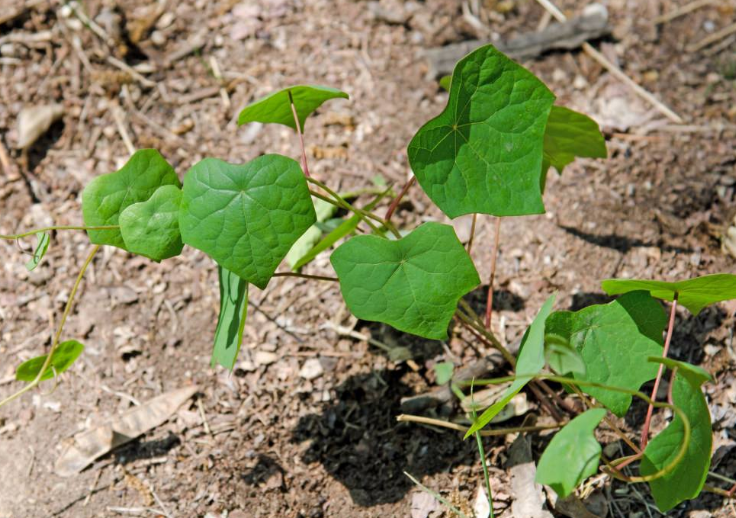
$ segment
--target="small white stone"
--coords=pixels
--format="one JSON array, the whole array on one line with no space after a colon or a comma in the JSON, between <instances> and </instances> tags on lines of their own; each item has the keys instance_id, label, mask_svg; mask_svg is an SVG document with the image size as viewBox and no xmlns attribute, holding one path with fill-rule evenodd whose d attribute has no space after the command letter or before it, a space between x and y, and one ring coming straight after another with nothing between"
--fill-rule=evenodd
<instances>
[{"instance_id":1,"label":"small white stone","mask_svg":"<svg viewBox=\"0 0 736 518\"><path fill-rule=\"evenodd\" d=\"M254 356L254 360L257 365L261 366L265 365L269 365L275 362L279 359L278 355L274 353L265 351L257 351Z\"/></svg>"},{"instance_id":2,"label":"small white stone","mask_svg":"<svg viewBox=\"0 0 736 518\"><path fill-rule=\"evenodd\" d=\"M324 371L322 366L319 360L315 358L309 358L304 364L299 372L300 376L305 379L310 380L314 379L322 375Z\"/></svg>"},{"instance_id":3,"label":"small white stone","mask_svg":"<svg viewBox=\"0 0 736 518\"><path fill-rule=\"evenodd\" d=\"M704 351L707 356L714 356L720 352L721 349L722 348L713 344L708 344L704 346Z\"/></svg>"}]
</instances>

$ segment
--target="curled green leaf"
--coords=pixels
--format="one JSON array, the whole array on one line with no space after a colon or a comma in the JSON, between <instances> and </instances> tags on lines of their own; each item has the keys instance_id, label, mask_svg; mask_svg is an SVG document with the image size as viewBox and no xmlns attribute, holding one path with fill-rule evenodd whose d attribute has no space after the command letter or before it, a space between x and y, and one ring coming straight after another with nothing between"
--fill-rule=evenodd
<instances>
[{"instance_id":1,"label":"curled green leaf","mask_svg":"<svg viewBox=\"0 0 736 518\"><path fill-rule=\"evenodd\" d=\"M80 355L84 349L84 345L77 341L72 340L59 343L55 350L50 363L40 378L41 381L50 379L59 374L67 370L76 360ZM26 361L19 365L16 371L16 380L31 382L34 381L46 361L47 355L42 355Z\"/></svg>"},{"instance_id":2,"label":"curled green leaf","mask_svg":"<svg viewBox=\"0 0 736 518\"><path fill-rule=\"evenodd\" d=\"M32 271L40 264L48 249L50 241L49 233L41 232L36 233L37 243L31 258L26 264L27 271Z\"/></svg>"},{"instance_id":3,"label":"curled green leaf","mask_svg":"<svg viewBox=\"0 0 736 518\"><path fill-rule=\"evenodd\" d=\"M597 123L588 116L565 107L557 106L552 106L545 129L542 174L542 188L544 192L544 184L549 167L553 167L561 174L564 168L574 161L576 157L599 158L607 158L605 139Z\"/></svg>"},{"instance_id":4,"label":"curled green leaf","mask_svg":"<svg viewBox=\"0 0 736 518\"><path fill-rule=\"evenodd\" d=\"M595 437L594 430L605 416L606 409L590 409L572 420L566 425L554 436L541 457L537 468L536 483L548 485L562 498L569 496L579 484L597 471L602 449Z\"/></svg>"},{"instance_id":5,"label":"curled green leaf","mask_svg":"<svg viewBox=\"0 0 736 518\"><path fill-rule=\"evenodd\" d=\"M219 265L218 274L220 293L220 308L216 330L211 361L212 366L219 364L230 370L234 367L242 342L244 328L247 316L248 294L248 282Z\"/></svg>"},{"instance_id":6,"label":"curled green leaf","mask_svg":"<svg viewBox=\"0 0 736 518\"><path fill-rule=\"evenodd\" d=\"M657 298L669 301L673 300L676 292L678 296L678 303L687 308L693 315L697 315L705 307L714 303L727 300L736 299L736 274L712 274L678 282L671 282L648 280L620 279L610 279L602 282L602 287L609 295L622 294L637 290L644 290L650 292L651 296Z\"/></svg>"},{"instance_id":7,"label":"curled green leaf","mask_svg":"<svg viewBox=\"0 0 736 518\"><path fill-rule=\"evenodd\" d=\"M290 94L294 104L302 131L303 131L306 118L328 100L336 98L349 99L348 94L337 89L325 86L309 85L299 85L286 88L255 101L241 111L238 118L238 124L242 125L251 122L276 123L284 125L296 130L296 125L291 107Z\"/></svg>"},{"instance_id":8,"label":"curled green leaf","mask_svg":"<svg viewBox=\"0 0 736 518\"><path fill-rule=\"evenodd\" d=\"M703 488L710 465L712 444L712 435L710 413L700 385L710 377L707 373L694 366L671 360L660 362L678 369L672 389L672 398L674 405L684 413L690 425L690 437L684 457L666 474L649 482L650 488L658 508L665 513L683 501L697 497ZM688 440L683 420L680 415L675 415L671 423L647 444L640 466L641 475L646 476L661 471L673 463L680 452L683 441Z\"/></svg>"}]
</instances>

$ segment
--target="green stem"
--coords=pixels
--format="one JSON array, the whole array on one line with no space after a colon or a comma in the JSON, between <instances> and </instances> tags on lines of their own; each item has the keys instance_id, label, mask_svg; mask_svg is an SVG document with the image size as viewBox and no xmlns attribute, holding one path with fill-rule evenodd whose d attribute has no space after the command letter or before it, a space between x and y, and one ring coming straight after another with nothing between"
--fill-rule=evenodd
<instances>
[{"instance_id":1,"label":"green stem","mask_svg":"<svg viewBox=\"0 0 736 518\"><path fill-rule=\"evenodd\" d=\"M543 379L563 384L568 384L586 387L592 387L621 393L636 397L657 408L669 408L681 418L683 426L683 439L679 451L672 461L657 472L646 476L628 477L625 481L634 483L651 481L663 477L672 471L686 455L691 435L691 425L687 416L679 407L670 404L655 401L640 391L588 381L574 379L555 375L538 374L534 375L512 376L482 380L473 380L473 385L494 385L514 381L518 379L523 380ZM470 382L457 381L457 384L467 386Z\"/></svg>"},{"instance_id":2,"label":"green stem","mask_svg":"<svg viewBox=\"0 0 736 518\"><path fill-rule=\"evenodd\" d=\"M294 277L307 279L318 280L326 281L339 282L339 279L335 277L322 276L316 275L305 274L294 272L279 272L273 274L273 277Z\"/></svg>"},{"instance_id":3,"label":"green stem","mask_svg":"<svg viewBox=\"0 0 736 518\"><path fill-rule=\"evenodd\" d=\"M388 222L372 213L361 209L354 206L348 202L341 196L322 182L313 178L305 178L308 182L318 186L330 195L335 201L337 206L350 211L358 215L367 225L371 227L373 231L382 236L386 234L370 220L376 221L387 228L398 238L401 237L396 228ZM313 191L310 191L312 195L331 204L331 200Z\"/></svg>"},{"instance_id":4,"label":"green stem","mask_svg":"<svg viewBox=\"0 0 736 518\"><path fill-rule=\"evenodd\" d=\"M485 454L480 431L476 431L475 434L482 466L487 492L487 496L489 504L490 514L489 513L490 518L494 518L495 517L494 513L492 491ZM477 415L473 398L473 389L474 385L471 380L471 397L472 409L473 423L477 422Z\"/></svg>"},{"instance_id":5,"label":"green stem","mask_svg":"<svg viewBox=\"0 0 736 518\"><path fill-rule=\"evenodd\" d=\"M31 230L19 234L5 235L0 234L0 239L10 240L14 240L35 235L36 233L40 233L58 230L83 230L87 231L92 230L116 230L120 228L119 224L109 226L54 226Z\"/></svg>"},{"instance_id":6,"label":"green stem","mask_svg":"<svg viewBox=\"0 0 736 518\"><path fill-rule=\"evenodd\" d=\"M58 327L53 339L51 347L44 362L35 379L18 391L4 399L0 403L0 407L19 397L39 384L42 376L49 367L55 351L59 343L62 331L73 304L74 299L82 280L83 276L101 245L95 245L85 261L76 279L67 301Z\"/></svg>"},{"instance_id":7,"label":"green stem","mask_svg":"<svg viewBox=\"0 0 736 518\"><path fill-rule=\"evenodd\" d=\"M479 334L483 336L493 347L497 349L512 366L516 366L516 359L500 342L493 333L477 322L470 316L458 308L456 314L460 320ZM464 309L472 309L464 300L460 299L460 306Z\"/></svg>"}]
</instances>

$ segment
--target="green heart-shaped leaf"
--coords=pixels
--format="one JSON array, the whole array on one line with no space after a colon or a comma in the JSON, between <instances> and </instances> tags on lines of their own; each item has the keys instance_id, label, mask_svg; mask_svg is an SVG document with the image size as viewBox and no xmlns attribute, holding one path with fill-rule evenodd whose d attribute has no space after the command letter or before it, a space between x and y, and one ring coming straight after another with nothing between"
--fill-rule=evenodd
<instances>
[{"instance_id":1,"label":"green heart-shaped leaf","mask_svg":"<svg viewBox=\"0 0 736 518\"><path fill-rule=\"evenodd\" d=\"M473 52L458 62L453 73L448 103L443 112L420 129L409 144L408 155L411 167L425 192L445 214L452 218L469 213L481 213L505 216L544 213L540 186L545 128L550 110L555 98L548 88L530 72L488 44Z\"/></svg>"},{"instance_id":2,"label":"green heart-shaped leaf","mask_svg":"<svg viewBox=\"0 0 736 518\"><path fill-rule=\"evenodd\" d=\"M179 214L182 192L176 185L165 185L156 190L148 200L128 206L121 214L119 220L121 233L127 250L133 253L142 255L158 261L179 255L183 248L179 226Z\"/></svg>"},{"instance_id":3,"label":"green heart-shaped leaf","mask_svg":"<svg viewBox=\"0 0 736 518\"><path fill-rule=\"evenodd\" d=\"M145 149L135 152L125 165L119 171L100 176L91 181L83 191L82 209L85 226L113 226L119 224L119 215L130 205L148 200L159 187L166 185L180 186L179 180L174 170L156 149ZM93 244L110 245L127 250L119 228L109 230L88 230L89 238Z\"/></svg>"},{"instance_id":4,"label":"green heart-shaped leaf","mask_svg":"<svg viewBox=\"0 0 736 518\"><path fill-rule=\"evenodd\" d=\"M674 294L678 293L678 303L687 308L693 315L697 315L706 306L718 302L732 299L736 299L736 275L730 274L713 274L678 282L673 282L642 280L614 279L602 281L602 289L611 295L625 293L636 290L642 290L649 291L653 297L670 301L674 300Z\"/></svg>"},{"instance_id":5,"label":"green heart-shaped leaf","mask_svg":"<svg viewBox=\"0 0 736 518\"><path fill-rule=\"evenodd\" d=\"M552 106L547 122L544 135L544 142L542 174L542 191L544 191L544 183L549 167L553 167L561 174L565 166L573 162L576 157L597 158L607 158L605 139L600 130L598 124L588 116L565 107L557 106Z\"/></svg>"},{"instance_id":6,"label":"green heart-shaped leaf","mask_svg":"<svg viewBox=\"0 0 736 518\"><path fill-rule=\"evenodd\" d=\"M241 111L237 123L241 125L251 122L274 123L285 125L296 130L289 94L291 94L300 124L300 129L304 131L304 124L307 117L328 100L336 98L342 98L349 99L348 94L337 89L329 87L312 85L299 85L286 88L255 101Z\"/></svg>"},{"instance_id":7,"label":"green heart-shaped leaf","mask_svg":"<svg viewBox=\"0 0 736 518\"><path fill-rule=\"evenodd\" d=\"M27 271L32 271L40 264L48 249L50 241L50 237L48 233L42 232L36 232L37 244L30 260L26 264Z\"/></svg>"},{"instance_id":8,"label":"green heart-shaped leaf","mask_svg":"<svg viewBox=\"0 0 736 518\"><path fill-rule=\"evenodd\" d=\"M711 462L712 434L709 408L700 387L709 376L697 367L679 362L662 362L671 367L677 365L678 369L672 389L673 404L684 412L691 427L690 438L685 455L673 470L661 477L649 482L651 492L660 511L665 513L681 502L698 496L705 482ZM676 457L685 438L684 423L679 415L676 415L668 427L649 442L644 452L640 467L641 474L645 476L656 473L672 463Z\"/></svg>"},{"instance_id":9,"label":"green heart-shaped leaf","mask_svg":"<svg viewBox=\"0 0 736 518\"><path fill-rule=\"evenodd\" d=\"M548 297L532 323L527 329L522 339L516 367L516 378L505 392L501 399L483 412L481 416L477 418L466 434L465 439L480 430L493 420L513 398L530 380L529 376L537 375L545 365L544 350L545 322L550 314L556 297L556 293Z\"/></svg>"},{"instance_id":10,"label":"green heart-shaped leaf","mask_svg":"<svg viewBox=\"0 0 736 518\"><path fill-rule=\"evenodd\" d=\"M667 321L666 316L660 304L646 293L640 291L625 295L608 304L590 306L577 312L557 312L551 315L547 323L548 331L559 337L559 341L566 341L579 352L585 365L585 373L575 372L573 378L612 386L637 390L645 383L655 378L658 368L647 359L662 354L662 334ZM593 387L584 387L586 391L618 416L624 416L631 403L631 396L621 393Z\"/></svg>"},{"instance_id":11,"label":"green heart-shaped leaf","mask_svg":"<svg viewBox=\"0 0 736 518\"><path fill-rule=\"evenodd\" d=\"M431 222L422 225L401 239L393 241L370 235L357 236L344 243L332 253L331 262L339 278L342 293L348 307L355 316L361 319L386 323L402 331L432 339L446 339L448 326L460 298L479 284L480 280L472 261L455 234L452 226Z\"/></svg>"},{"instance_id":12,"label":"green heart-shaped leaf","mask_svg":"<svg viewBox=\"0 0 736 518\"><path fill-rule=\"evenodd\" d=\"M180 228L183 242L206 253L223 267L263 290L278 266L296 241L317 220L305 178L298 163L290 158L279 155L264 155L241 166L208 157L194 165L186 174L179 217Z\"/></svg>"},{"instance_id":13,"label":"green heart-shaped leaf","mask_svg":"<svg viewBox=\"0 0 736 518\"><path fill-rule=\"evenodd\" d=\"M601 454L601 447L594 435L594 430L605 416L606 409L590 409L572 420L566 425L553 437L539 461L535 481L540 484L548 485L557 493L559 497L564 498L571 494L577 486L590 476L596 474Z\"/></svg>"},{"instance_id":14,"label":"green heart-shaped leaf","mask_svg":"<svg viewBox=\"0 0 736 518\"><path fill-rule=\"evenodd\" d=\"M247 318L248 294L248 282L231 272L220 266L218 272L220 291L220 310L215 335L213 351L211 361L212 366L219 364L230 370L234 367L242 342L244 326Z\"/></svg>"},{"instance_id":15,"label":"green heart-shaped leaf","mask_svg":"<svg viewBox=\"0 0 736 518\"><path fill-rule=\"evenodd\" d=\"M41 381L50 379L59 374L67 370L76 360L80 355L84 349L84 345L77 341L73 340L69 340L59 344L55 350L49 366L46 369L40 379ZM42 355L26 361L19 365L16 371L16 378L17 380L30 382L34 380L40 371L48 355Z\"/></svg>"}]
</instances>

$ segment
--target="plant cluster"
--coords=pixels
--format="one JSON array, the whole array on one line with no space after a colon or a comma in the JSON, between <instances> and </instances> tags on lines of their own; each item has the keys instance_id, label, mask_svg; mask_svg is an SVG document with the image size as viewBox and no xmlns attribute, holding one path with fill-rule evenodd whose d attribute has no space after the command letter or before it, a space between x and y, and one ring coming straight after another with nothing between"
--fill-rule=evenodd
<instances>
[{"instance_id":1,"label":"plant cluster","mask_svg":"<svg viewBox=\"0 0 736 518\"><path fill-rule=\"evenodd\" d=\"M17 379L30 382L1 405L69 368L84 348L77 340L59 341L83 273L102 244L160 261L177 256L186 244L207 254L218 266L221 303L211 362L233 369L240 348L247 311L248 285L264 288L275 275L293 275L339 283L347 307L359 319L385 323L401 331L430 339L445 340L453 318L485 344L500 351L514 370L511 377L462 383L452 381L452 366L442 365L441 382L450 384L459 397L472 399L473 386L512 382L498 401L474 418L466 436L476 435L485 466L480 433L521 389L555 385L578 395L588 409L561 426L538 462L537 481L553 488L562 498L569 495L605 461L604 471L621 480L648 483L658 508L664 512L702 492L708 474L711 452L711 423L701 386L711 378L702 368L667 358L678 303L696 316L706 305L736 297L736 275L718 274L675 283L641 280L606 280L601 286L609 295L621 295L610 304L594 305L575 311L554 311L555 294L550 295L525 333L517 358L505 349L490 330L492 279L485 322L462 298L482 283L476 266L451 226L430 221L410 230L398 230L390 218L399 201L415 181L444 214L451 218L467 214L506 217L544 213L545 180L550 168L561 171L577 157L606 158L605 141L596 123L585 115L555 104L555 95L531 73L488 44L463 58L445 81L450 93L445 110L420 128L407 147L413 178L396 197L389 186L362 208L309 175L302 135L307 117L329 99L349 97L337 89L314 86L293 86L255 102L241 112L239 122L281 123L297 131L301 145L301 162L276 154L264 155L242 165L207 157L189 169L181 183L173 167L154 149L137 151L119 171L97 177L84 188L82 203L84 227L57 227L2 237L10 240L37 234L39 243L27 268L37 267L49 245L51 229L84 229L94 246L77 279L48 354L27 361L17 368ZM606 415L625 416L635 396L650 405L638 445L625 436ZM593 432L603 420L628 444L632 454L618 459L605 459ZM330 259L337 278L299 273L318 254L333 249ZM649 440L649 425L654 408L668 409L674 417L665 429ZM656 401L657 391L666 369L670 374L668 401ZM386 197L394 198L384 218L374 210ZM640 475L626 477L622 467L638 461ZM294 272L275 273L286 257ZM340 221L329 220L339 208L351 214ZM656 380L650 397L640 391L642 385ZM671 302L669 319L657 298Z\"/></svg>"}]
</instances>

